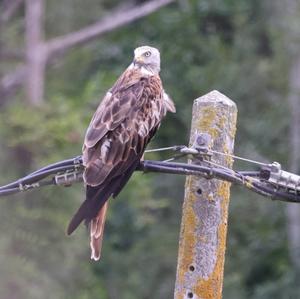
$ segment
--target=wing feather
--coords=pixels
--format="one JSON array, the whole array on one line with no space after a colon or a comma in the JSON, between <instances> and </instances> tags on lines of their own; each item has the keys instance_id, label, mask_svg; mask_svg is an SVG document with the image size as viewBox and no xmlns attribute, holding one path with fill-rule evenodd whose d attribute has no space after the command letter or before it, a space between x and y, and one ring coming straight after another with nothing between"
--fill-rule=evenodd
<instances>
[{"instance_id":1,"label":"wing feather","mask_svg":"<svg viewBox=\"0 0 300 299\"><path fill-rule=\"evenodd\" d=\"M157 130L162 119L168 110L172 110L166 103L165 96L159 76L145 76L140 71L128 69L119 79L106 95L96 111L87 130L83 147L83 162L85 167L84 176L84 180L87 186L87 199L79 209L72 220L69 227L68 232L71 233L80 223L84 219L89 223L97 214L111 195L114 197L120 192L136 168L147 145Z\"/></svg>"}]
</instances>

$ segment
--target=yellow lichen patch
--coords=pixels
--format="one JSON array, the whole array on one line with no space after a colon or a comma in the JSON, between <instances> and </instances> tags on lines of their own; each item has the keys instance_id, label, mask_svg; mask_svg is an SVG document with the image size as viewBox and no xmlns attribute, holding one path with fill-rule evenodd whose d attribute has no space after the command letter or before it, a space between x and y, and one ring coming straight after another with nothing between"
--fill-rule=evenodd
<instances>
[{"instance_id":1,"label":"yellow lichen patch","mask_svg":"<svg viewBox=\"0 0 300 299\"><path fill-rule=\"evenodd\" d=\"M246 187L250 189L254 188L253 187L252 178L248 178L247 182L246 180L245 183Z\"/></svg>"},{"instance_id":2,"label":"yellow lichen patch","mask_svg":"<svg viewBox=\"0 0 300 299\"><path fill-rule=\"evenodd\" d=\"M234 140L236 132L236 127L237 117L237 113L235 113L237 112L233 113L232 117L230 118L232 118L232 122L231 127L229 132L229 136L231 140Z\"/></svg>"},{"instance_id":3,"label":"yellow lichen patch","mask_svg":"<svg viewBox=\"0 0 300 299\"><path fill-rule=\"evenodd\" d=\"M226 246L227 224L227 219L229 200L229 191L230 183L220 182L217 188L217 195L222 198L221 203L221 221L218 228L218 241L217 256L217 260L216 264L212 273L208 279L199 279L196 284L195 290L194 291L198 298L205 299L217 299L221 298L222 294L222 284L223 280L224 258Z\"/></svg>"},{"instance_id":4,"label":"yellow lichen patch","mask_svg":"<svg viewBox=\"0 0 300 299\"><path fill-rule=\"evenodd\" d=\"M221 132L222 128L226 127L225 125L228 120L229 119L225 116L224 111L220 110L217 112L219 112L218 116L218 120L217 124L220 129L220 133Z\"/></svg>"},{"instance_id":5,"label":"yellow lichen patch","mask_svg":"<svg viewBox=\"0 0 300 299\"><path fill-rule=\"evenodd\" d=\"M217 191L217 195L221 198L222 198L221 204L222 203L223 205L223 203L229 196L229 189L231 184L227 182L219 182L218 190Z\"/></svg>"},{"instance_id":6,"label":"yellow lichen patch","mask_svg":"<svg viewBox=\"0 0 300 299\"><path fill-rule=\"evenodd\" d=\"M216 118L216 115L217 113L215 108L211 106L206 106L201 108L201 118L199 118L197 122L196 127L200 129L201 132L205 132L211 135L211 136L214 140L216 138L218 134L218 130L215 125L214 123Z\"/></svg>"},{"instance_id":7,"label":"yellow lichen patch","mask_svg":"<svg viewBox=\"0 0 300 299\"><path fill-rule=\"evenodd\" d=\"M178 259L181 266L177 274L177 279L180 284L183 284L185 274L189 266L193 263L194 259L194 252L196 241L196 237L195 233L196 223L197 222L195 213L193 209L193 204L196 199L192 192L188 192L186 195L187 198L189 198L189 201L185 201L183 208L183 216L182 221L183 225L181 230L184 231L184 239L180 240L180 246ZM193 177L188 177L186 184L186 190L192 190L193 188L191 187L193 183Z\"/></svg>"},{"instance_id":8,"label":"yellow lichen patch","mask_svg":"<svg viewBox=\"0 0 300 299\"><path fill-rule=\"evenodd\" d=\"M224 156L224 160L225 164L223 166L231 167L233 163L233 158L229 156ZM229 148L227 144L224 144L222 152L228 154L230 154L230 152Z\"/></svg>"}]
</instances>

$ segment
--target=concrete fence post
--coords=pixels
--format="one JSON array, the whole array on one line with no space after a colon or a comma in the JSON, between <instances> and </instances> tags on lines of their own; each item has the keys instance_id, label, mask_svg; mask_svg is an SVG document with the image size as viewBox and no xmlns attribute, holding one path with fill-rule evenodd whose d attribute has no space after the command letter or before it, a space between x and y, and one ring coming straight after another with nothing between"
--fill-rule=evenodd
<instances>
[{"instance_id":1,"label":"concrete fence post","mask_svg":"<svg viewBox=\"0 0 300 299\"><path fill-rule=\"evenodd\" d=\"M193 176L189 176L186 180L184 201L179 246L179 250L176 281L174 299L181 299L187 298L200 299L217 299L222 297L223 276L225 255L228 214L229 199L230 191L230 183L214 179L207 180L207 179ZM233 151L236 127L237 109L235 103L225 96L217 91L212 91L194 101L192 117L192 122L190 138L190 144L194 144L195 136L199 133L205 133L211 135L211 149L221 152L231 154ZM232 167L233 162L231 158L219 155L213 155L213 159L216 163L228 167ZM189 163L197 163L195 160Z\"/></svg>"}]
</instances>

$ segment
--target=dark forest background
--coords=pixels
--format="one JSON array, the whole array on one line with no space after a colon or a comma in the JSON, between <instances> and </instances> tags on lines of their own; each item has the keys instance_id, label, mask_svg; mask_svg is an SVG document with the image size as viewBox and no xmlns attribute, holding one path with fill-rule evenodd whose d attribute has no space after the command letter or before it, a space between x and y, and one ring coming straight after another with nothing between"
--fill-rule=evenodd
<instances>
[{"instance_id":1,"label":"dark forest background","mask_svg":"<svg viewBox=\"0 0 300 299\"><path fill-rule=\"evenodd\" d=\"M287 169L299 174L300 158L300 2L295 0L212 0L171 1L115 0L1 0L0 8L0 184L4 184L44 165L78 155L86 128L93 113L103 95L131 61L134 48L145 44L160 48L162 61L162 77L165 88L175 101L178 112L166 118L152 144L151 148L188 143L192 104L194 99L214 89L218 90L236 102L239 110L235 154L265 162L279 161ZM0 199L0 297L4 299L66 298L79 299L95 298L110 299L172 298L176 271L176 264L184 185L184 178L170 175L136 173L119 197L111 202L105 234L102 260L97 263L90 261L88 233L83 225L71 238L66 236L65 227L85 195L81 183L68 188L52 187ZM231 299L300 298L299 274L300 266L300 209L298 205L274 202L243 189L233 187L230 208L228 242L225 267L224 298ZM251 165L235 163L235 167L253 169ZM159 154L147 154L148 159L162 159Z\"/></svg>"}]
</instances>

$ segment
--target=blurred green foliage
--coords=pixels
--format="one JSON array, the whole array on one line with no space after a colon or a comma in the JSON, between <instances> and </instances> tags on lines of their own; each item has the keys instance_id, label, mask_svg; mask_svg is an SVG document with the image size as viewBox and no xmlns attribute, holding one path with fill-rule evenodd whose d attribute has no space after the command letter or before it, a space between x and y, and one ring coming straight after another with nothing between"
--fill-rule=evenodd
<instances>
[{"instance_id":1,"label":"blurred green foliage","mask_svg":"<svg viewBox=\"0 0 300 299\"><path fill-rule=\"evenodd\" d=\"M36 109L27 105L21 93L0 108L0 184L46 164L80 154L84 133L90 118L103 95L130 62L133 49L140 45L147 44L159 47L162 57L162 76L165 88L177 104L177 115L168 115L151 145L153 147L187 143L188 139L193 99L213 89L218 89L236 102L239 110L236 152L241 155L265 161L279 160L285 165L288 156L287 141L288 118L285 98L287 87L287 57L281 45L282 34L273 27L274 17L269 1L228 0L224 1L194 0L171 5L141 20L128 25L82 47L74 49L58 59L48 69L46 87L46 102ZM40 190L0 199L0 297L4 299L66 298L79 299L95 298L108 299L172 298L175 278L182 201L184 189L184 178L168 175L136 173L118 198L111 201L104 241L103 258L98 264L89 260L89 244L87 231L83 226L71 237L66 237L64 230L70 218L84 197L83 187L78 185L71 188L49 187ZM230 212L224 287L224 298L237 299L300 298L300 285L288 257L285 224L284 204L269 201L239 188L233 188ZM46 21L46 36L51 37L78 29L98 19L122 1L89 1L47 0ZM22 43L23 16L21 15L8 24L0 41L16 47ZM10 68L4 62L0 68L2 72ZM158 159L162 156L151 154L149 158ZM236 167L247 167L237 163Z\"/></svg>"}]
</instances>

